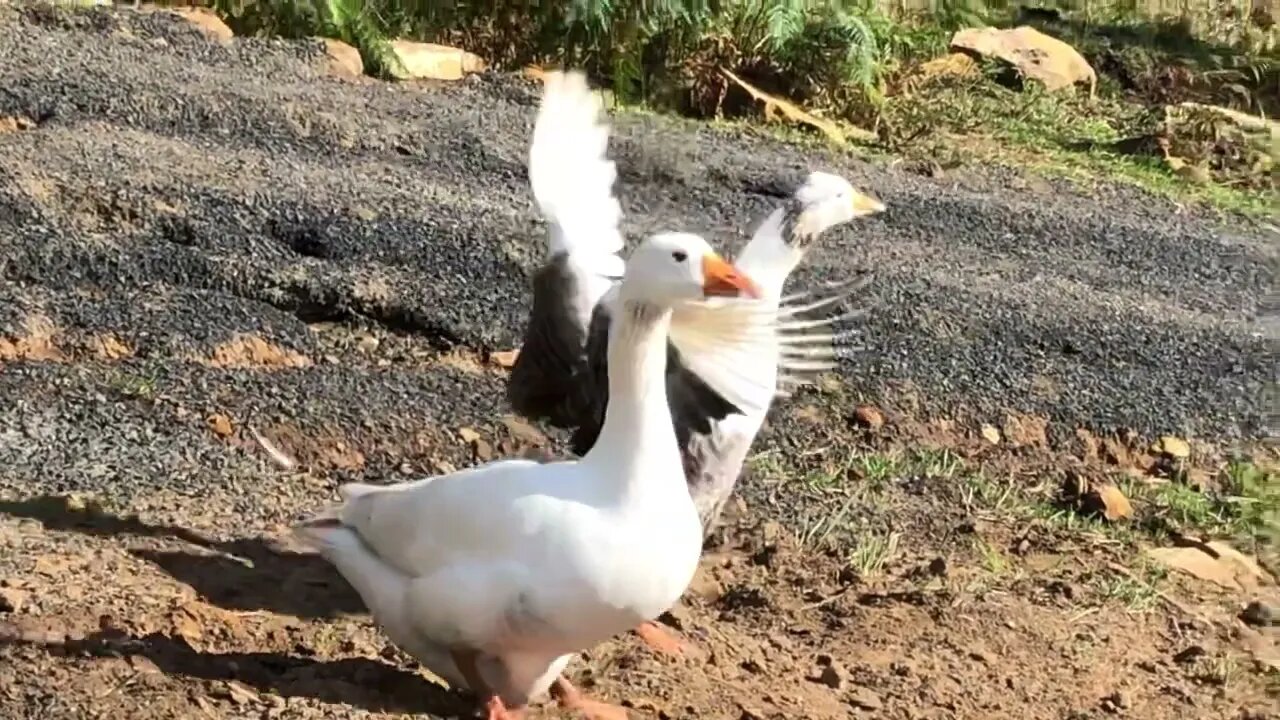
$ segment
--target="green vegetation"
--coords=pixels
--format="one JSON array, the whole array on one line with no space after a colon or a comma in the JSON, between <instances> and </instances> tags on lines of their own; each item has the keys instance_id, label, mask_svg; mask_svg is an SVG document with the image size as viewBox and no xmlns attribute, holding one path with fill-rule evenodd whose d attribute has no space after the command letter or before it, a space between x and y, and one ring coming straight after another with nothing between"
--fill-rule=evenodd
<instances>
[{"instance_id":1,"label":"green vegetation","mask_svg":"<svg viewBox=\"0 0 1280 720\"><path fill-rule=\"evenodd\" d=\"M371 73L387 74L396 61L387 40L396 37L454 44L480 54L497 68L514 69L533 63L582 67L624 103L703 117L738 117L757 113L754 100L720 71L728 70L764 91L799 104L828 121L864 129L858 136L873 149L911 158L932 174L969 161L1004 162L1088 179L1101 174L1125 178L1161 192L1253 212L1273 211L1275 137L1241 138L1221 116L1186 118L1178 103L1191 101L1271 116L1280 111L1280 55L1272 10L1246 0L1182 3L1170 14L1167 3L1142 0L1092 0L1068 3L967 0L570 0L559 4L483 0L212 0L215 8L238 33L337 37L359 48ZM1076 47L1098 73L1098 97L1007 88L1007 70L987 63L960 69L929 61L945 57L954 30L990 24L1001 28L1027 24Z\"/></svg>"},{"instance_id":2,"label":"green vegetation","mask_svg":"<svg viewBox=\"0 0 1280 720\"><path fill-rule=\"evenodd\" d=\"M1157 607L1161 602L1159 585L1167 576L1167 570L1163 567L1147 561L1138 561L1134 572L1122 573L1111 570L1105 572L1097 580L1098 589L1103 597L1123 603L1131 612L1147 612Z\"/></svg>"},{"instance_id":3,"label":"green vegetation","mask_svg":"<svg viewBox=\"0 0 1280 720\"><path fill-rule=\"evenodd\" d=\"M848 564L862 576L870 576L879 573L884 567L886 563L897 551L901 534L897 532L879 533L865 532L858 537L848 557Z\"/></svg>"}]
</instances>

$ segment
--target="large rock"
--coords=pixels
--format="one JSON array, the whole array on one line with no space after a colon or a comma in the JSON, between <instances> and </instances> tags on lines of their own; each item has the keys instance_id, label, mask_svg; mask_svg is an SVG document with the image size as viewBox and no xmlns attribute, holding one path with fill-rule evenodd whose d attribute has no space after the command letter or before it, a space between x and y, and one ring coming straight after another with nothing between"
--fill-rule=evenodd
<instances>
[{"instance_id":1,"label":"large rock","mask_svg":"<svg viewBox=\"0 0 1280 720\"><path fill-rule=\"evenodd\" d=\"M212 10L202 7L176 7L174 8L166 8L165 11L180 17L198 28L211 38L223 43L231 42L235 34L228 25Z\"/></svg>"},{"instance_id":2,"label":"large rock","mask_svg":"<svg viewBox=\"0 0 1280 720\"><path fill-rule=\"evenodd\" d=\"M337 75L356 77L363 75L364 71L363 61L360 52L354 47L340 40L322 37L317 39L323 43L330 61L329 65L332 72Z\"/></svg>"},{"instance_id":3,"label":"large rock","mask_svg":"<svg viewBox=\"0 0 1280 720\"><path fill-rule=\"evenodd\" d=\"M1096 89L1096 74L1087 61L1070 45L1028 26L1023 26L1012 29L972 28L959 31L952 38L951 49L986 58L995 58L1011 65L1025 78L1032 78L1052 91L1069 88L1079 83L1088 83L1091 93Z\"/></svg>"},{"instance_id":4,"label":"large rock","mask_svg":"<svg viewBox=\"0 0 1280 720\"><path fill-rule=\"evenodd\" d=\"M391 73L399 79L418 79L459 80L469 73L482 72L485 68L485 62L479 57L466 51L448 46L403 40L393 40L391 44L391 49L404 68L391 67Z\"/></svg>"}]
</instances>

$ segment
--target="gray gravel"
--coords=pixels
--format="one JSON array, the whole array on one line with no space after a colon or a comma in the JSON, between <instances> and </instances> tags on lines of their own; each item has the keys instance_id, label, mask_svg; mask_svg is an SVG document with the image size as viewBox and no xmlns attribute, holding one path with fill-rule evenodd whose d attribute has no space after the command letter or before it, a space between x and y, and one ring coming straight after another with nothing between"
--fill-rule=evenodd
<instances>
[{"instance_id":1,"label":"gray gravel","mask_svg":"<svg viewBox=\"0 0 1280 720\"><path fill-rule=\"evenodd\" d=\"M134 358L113 362L10 362L0 368L0 485L24 491L167 487L187 491L250 476L262 467L260 455L227 452L204 424L211 411L260 423L290 422L308 432L325 427L365 445L367 474L392 471L416 431L442 438L457 425L488 426L503 409L500 377L418 359L457 346L481 352L514 345L528 305L527 275L542 250L543 234L526 185L525 159L537 88L511 76L487 75L452 84L395 84L328 77L319 44L248 39L218 46L176 17L105 11L0 8L0 115L29 118L34 127L0 136L0 334L23 335L33 313L50 318L65 345L110 331L134 348ZM884 200L891 209L830 238L811 257L793 287L871 269L879 308L865 326L865 348L841 368L855 394L892 407L913 403L924 413L998 422L1005 412L1040 413L1070 427L1180 433L1231 440L1266 434L1262 389L1277 375L1260 318L1262 298L1273 287L1278 237L1260 224L1177 207L1133 189L1104 186L1088 192L998 169L968 168L940 180L756 137L645 116L622 115L614 143L630 235L677 228L703 232L732 248L808 169L831 168ZM254 333L319 361L310 369L273 372L216 368L194 361L239 333ZM371 357L308 327L322 321L383 337L382 356ZM152 388L142 397L127 389L140 381Z\"/></svg>"}]
</instances>

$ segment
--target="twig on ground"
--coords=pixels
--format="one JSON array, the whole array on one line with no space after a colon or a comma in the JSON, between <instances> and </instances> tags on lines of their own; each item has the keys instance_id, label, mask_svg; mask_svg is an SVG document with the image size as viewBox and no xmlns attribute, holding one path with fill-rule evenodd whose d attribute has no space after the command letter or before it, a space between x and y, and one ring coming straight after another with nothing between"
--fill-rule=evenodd
<instances>
[{"instance_id":1,"label":"twig on ground","mask_svg":"<svg viewBox=\"0 0 1280 720\"><path fill-rule=\"evenodd\" d=\"M267 438L258 432L258 430L253 425L249 425L248 428L251 435L254 439L277 465L286 470L294 470L297 465L296 461L291 458Z\"/></svg>"}]
</instances>

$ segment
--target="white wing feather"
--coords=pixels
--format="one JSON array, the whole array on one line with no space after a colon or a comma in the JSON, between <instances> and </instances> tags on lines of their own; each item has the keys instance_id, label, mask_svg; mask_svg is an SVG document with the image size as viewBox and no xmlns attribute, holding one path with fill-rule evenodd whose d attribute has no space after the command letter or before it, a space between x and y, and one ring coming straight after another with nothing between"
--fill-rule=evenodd
<instances>
[{"instance_id":1,"label":"white wing feather","mask_svg":"<svg viewBox=\"0 0 1280 720\"><path fill-rule=\"evenodd\" d=\"M863 314L863 309L821 318L811 318L813 312L837 305L865 286L865 278L828 287L819 292L792 296L780 305L767 299L757 301L716 299L682 304L673 313L670 337L680 354L682 363L713 389L748 415L763 414L782 384L795 384L806 381L810 375L835 367L837 356L835 327L841 322Z\"/></svg>"},{"instance_id":2,"label":"white wing feather","mask_svg":"<svg viewBox=\"0 0 1280 720\"><path fill-rule=\"evenodd\" d=\"M530 150L529 177L535 200L541 213L550 225L550 256L565 252L577 281L575 304L584 328L597 301L624 274L625 262L619 254L625 244L619 227L622 211L612 189L617 175L615 164L607 158L609 127L597 120L601 110L600 97L589 88L585 76L577 72L563 73L555 72L547 74Z\"/></svg>"}]
</instances>

